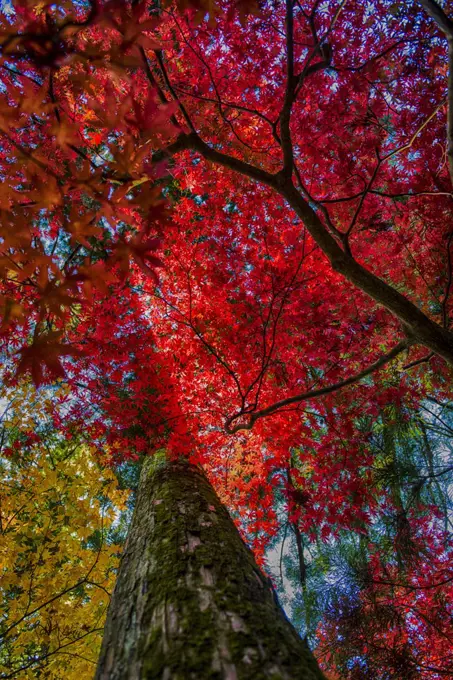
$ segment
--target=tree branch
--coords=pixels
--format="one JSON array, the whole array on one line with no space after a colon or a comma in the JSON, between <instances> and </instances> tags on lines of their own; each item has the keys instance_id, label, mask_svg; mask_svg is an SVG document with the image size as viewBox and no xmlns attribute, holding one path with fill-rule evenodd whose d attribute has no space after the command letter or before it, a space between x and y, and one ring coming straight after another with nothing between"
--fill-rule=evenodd
<instances>
[{"instance_id":1,"label":"tree branch","mask_svg":"<svg viewBox=\"0 0 453 680\"><path fill-rule=\"evenodd\" d=\"M290 128L291 111L294 100L295 87L296 85L294 77L294 29L293 0L286 0L286 50L287 54L286 77L286 87L284 103L280 115L280 132L284 163L283 172L284 176L291 176L293 167L293 152Z\"/></svg>"},{"instance_id":2,"label":"tree branch","mask_svg":"<svg viewBox=\"0 0 453 680\"><path fill-rule=\"evenodd\" d=\"M446 360L449 364L453 366L453 333L432 320L413 303L392 286L365 268L350 255L342 249L334 238L328 231L315 211L296 189L292 184L286 183L281 189L282 194L304 223L311 236L329 259L334 270L339 273L377 302L385 307L401 321L413 341L419 342Z\"/></svg>"},{"instance_id":3,"label":"tree branch","mask_svg":"<svg viewBox=\"0 0 453 680\"><path fill-rule=\"evenodd\" d=\"M419 0L420 3L424 8L426 12L435 22L448 39L453 39L453 22L447 16L439 4L434 0Z\"/></svg>"},{"instance_id":4,"label":"tree branch","mask_svg":"<svg viewBox=\"0 0 453 680\"><path fill-rule=\"evenodd\" d=\"M163 54L161 50L156 50L155 53L160 68L166 85L169 91L174 99L177 103L182 114L189 128L193 132L195 132L195 129L191 119L185 107L178 96L173 87L170 80L166 70L163 58Z\"/></svg>"},{"instance_id":5,"label":"tree branch","mask_svg":"<svg viewBox=\"0 0 453 680\"><path fill-rule=\"evenodd\" d=\"M245 414L241 413L236 414L228 419L225 424L225 429L228 434L233 434L241 430L251 430L255 422L259 419L269 415L287 406L335 392L343 388L359 381L363 378L378 370L395 358L410 346L410 340L404 340L399 343L389 352L381 357L368 367L357 374L337 383L315 390L305 392L279 401L251 414L247 423L243 424L239 424L232 427L233 422Z\"/></svg>"},{"instance_id":6,"label":"tree branch","mask_svg":"<svg viewBox=\"0 0 453 680\"><path fill-rule=\"evenodd\" d=\"M445 13L441 6L434 0L418 0L424 8L426 12L434 21L447 38L448 44L448 89L447 102L448 106L447 113L447 155L450 179L453 185L453 22Z\"/></svg>"},{"instance_id":7,"label":"tree branch","mask_svg":"<svg viewBox=\"0 0 453 680\"><path fill-rule=\"evenodd\" d=\"M186 136L185 147L198 151L205 159L228 168L254 180L265 184L275 189L279 186L279 181L278 176L261 169L242 160L219 151L211 147L200 138L197 133L191 133Z\"/></svg>"},{"instance_id":8,"label":"tree branch","mask_svg":"<svg viewBox=\"0 0 453 680\"><path fill-rule=\"evenodd\" d=\"M392 286L364 267L349 254L343 250L335 239L329 232L316 212L295 187L290 178L284 176L280 173L274 174L211 147L200 138L197 133L180 134L175 142L157 154L155 159L169 157L184 149L192 149L198 152L207 160L235 171L251 179L269 186L283 196L303 222L314 240L328 258L334 270L387 309L400 320L413 342L418 342L440 356L453 366L453 333L432 320L412 302Z\"/></svg>"}]
</instances>

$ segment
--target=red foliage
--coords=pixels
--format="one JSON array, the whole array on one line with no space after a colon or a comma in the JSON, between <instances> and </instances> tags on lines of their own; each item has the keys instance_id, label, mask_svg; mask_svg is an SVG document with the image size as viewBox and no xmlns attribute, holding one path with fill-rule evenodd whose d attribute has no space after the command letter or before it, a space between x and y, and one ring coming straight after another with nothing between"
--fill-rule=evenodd
<instances>
[{"instance_id":1,"label":"red foliage","mask_svg":"<svg viewBox=\"0 0 453 680\"><path fill-rule=\"evenodd\" d=\"M20 357L10 376L30 373L36 384L65 375L75 392L66 422L80 421L102 451L108 443L113 460L120 460L164 446L203 465L260 556L280 526L274 498L281 493L291 521L326 540L344 527L364 534L380 502L370 472L373 461L367 446L367 431L380 410L389 403L411 409L425 396L428 375L431 386L448 394L453 342L449 327L451 312L451 182L445 157L447 63L444 43L435 24L418 7L379 0L373 3L266 2L166 3L159 13L149 2L43 3L20 1L13 15L1 19L0 163L5 180L0 190L1 335L5 352ZM434 541L428 523L423 534Z\"/></svg>"}]
</instances>

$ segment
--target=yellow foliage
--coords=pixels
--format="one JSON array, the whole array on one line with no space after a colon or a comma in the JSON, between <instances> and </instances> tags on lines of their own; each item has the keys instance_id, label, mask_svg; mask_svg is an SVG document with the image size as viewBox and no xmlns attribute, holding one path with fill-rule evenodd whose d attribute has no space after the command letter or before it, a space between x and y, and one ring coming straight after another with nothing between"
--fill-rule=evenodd
<instances>
[{"instance_id":1,"label":"yellow foliage","mask_svg":"<svg viewBox=\"0 0 453 680\"><path fill-rule=\"evenodd\" d=\"M101 467L89 447L73 441L64 443L55 433L42 442L8 457L0 455L0 678L45 678L49 680L93 678L109 596L113 588L120 547L112 542L112 529L127 499L126 493L118 489L116 478L112 471ZM31 385L22 385L11 395L0 394L1 432L30 430L38 415L46 412L46 397L44 392L37 393L33 413L23 405L33 403Z\"/></svg>"}]
</instances>

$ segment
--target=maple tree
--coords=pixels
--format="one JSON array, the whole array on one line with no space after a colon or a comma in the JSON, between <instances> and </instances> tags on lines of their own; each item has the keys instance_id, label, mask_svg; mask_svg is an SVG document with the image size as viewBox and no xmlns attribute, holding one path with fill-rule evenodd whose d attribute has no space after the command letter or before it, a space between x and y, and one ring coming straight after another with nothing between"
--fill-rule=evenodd
<instances>
[{"instance_id":1,"label":"maple tree","mask_svg":"<svg viewBox=\"0 0 453 680\"><path fill-rule=\"evenodd\" d=\"M51 394L37 394L31 385L22 384L13 390L2 390L0 403L5 404L1 418L2 440L0 463L1 480L0 529L1 540L0 555L0 678L40 677L54 678L91 677L97 661L109 594L113 588L119 548L112 539L112 527L127 498L126 492L119 491L116 478L111 469L101 467L87 444L76 439L67 440L52 428L50 415L58 398L62 409L68 392L61 388Z\"/></svg>"},{"instance_id":2,"label":"maple tree","mask_svg":"<svg viewBox=\"0 0 453 680\"><path fill-rule=\"evenodd\" d=\"M181 455L202 468L260 559L280 528L279 507L283 507L296 540L302 576L305 540L335 540L343 530L365 536L386 503L400 513L393 489L376 487L372 469L377 459L360 419L376 420L388 403L413 412L429 393L449 399L453 353L451 283L452 86L450 65L453 36L450 2L443 9L434 1L354 3L345 1L176 3L96 1L40 3L17 0L1 26L0 162L2 169L0 247L2 338L6 364L5 380L12 385L28 373L36 384L64 379L73 395L64 416L55 412L55 426L69 433L83 428L97 448L116 462L166 446L177 481L183 468L173 460ZM427 501L407 521L433 549L432 561L441 565L448 555L447 538L421 517L430 511ZM243 613L223 623L240 637ZM185 468L203 496L205 479ZM230 656L224 657L218 672L229 673ZM219 622L211 628L225 635Z\"/></svg>"}]
</instances>

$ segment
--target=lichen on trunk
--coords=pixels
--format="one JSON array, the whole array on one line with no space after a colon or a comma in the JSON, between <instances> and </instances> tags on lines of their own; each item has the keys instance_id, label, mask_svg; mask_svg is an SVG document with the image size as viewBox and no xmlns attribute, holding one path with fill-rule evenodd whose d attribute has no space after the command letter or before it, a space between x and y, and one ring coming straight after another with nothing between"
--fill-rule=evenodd
<instances>
[{"instance_id":1,"label":"lichen on trunk","mask_svg":"<svg viewBox=\"0 0 453 680\"><path fill-rule=\"evenodd\" d=\"M275 680L320 680L323 676L311 654L282 611L272 589L202 471L183 460L157 463L148 458L143 465L135 510L106 624L96 680L136 680L144 678L164 680L258 680L271 678Z\"/></svg>"}]
</instances>

